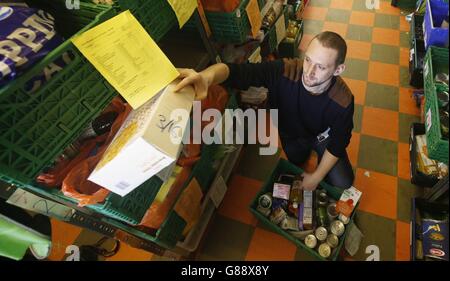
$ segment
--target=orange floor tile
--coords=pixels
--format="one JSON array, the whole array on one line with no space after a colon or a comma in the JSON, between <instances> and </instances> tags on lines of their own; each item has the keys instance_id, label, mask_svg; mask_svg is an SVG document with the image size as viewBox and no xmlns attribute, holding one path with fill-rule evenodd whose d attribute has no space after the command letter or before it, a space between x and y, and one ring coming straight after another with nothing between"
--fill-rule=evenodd
<instances>
[{"instance_id":1,"label":"orange floor tile","mask_svg":"<svg viewBox=\"0 0 450 281\"><path fill-rule=\"evenodd\" d=\"M359 210L396 220L397 216L397 178L380 173L359 168L356 171L355 184L363 193L359 206ZM364 175L368 171L369 176Z\"/></svg>"},{"instance_id":2,"label":"orange floor tile","mask_svg":"<svg viewBox=\"0 0 450 281\"><path fill-rule=\"evenodd\" d=\"M328 9L327 8L319 7L313 7L311 6L306 9L305 10L302 16L303 19L318 20L325 20L327 13Z\"/></svg>"},{"instance_id":3,"label":"orange floor tile","mask_svg":"<svg viewBox=\"0 0 450 281\"><path fill-rule=\"evenodd\" d=\"M262 187L262 183L256 180L244 177L238 175L234 175L229 183L229 187L219 209L218 210L219 214L226 216L226 217L234 219L246 224L256 225L257 219L253 216L248 209L248 207Z\"/></svg>"},{"instance_id":4,"label":"orange floor tile","mask_svg":"<svg viewBox=\"0 0 450 281\"><path fill-rule=\"evenodd\" d=\"M344 78L344 80L352 92L354 99L355 104L364 105L365 101L367 82L365 81L352 79L348 78Z\"/></svg>"},{"instance_id":5,"label":"orange floor tile","mask_svg":"<svg viewBox=\"0 0 450 281\"><path fill-rule=\"evenodd\" d=\"M325 21L322 29L324 31L331 31L337 33L343 37L345 37L347 33L348 24L333 22Z\"/></svg>"},{"instance_id":6,"label":"orange floor tile","mask_svg":"<svg viewBox=\"0 0 450 281\"><path fill-rule=\"evenodd\" d=\"M363 110L362 125L361 133L364 134L377 137L394 141L398 141L398 136L399 130L398 125L399 119L398 112L389 110L372 107L365 106Z\"/></svg>"},{"instance_id":7,"label":"orange floor tile","mask_svg":"<svg viewBox=\"0 0 450 281\"><path fill-rule=\"evenodd\" d=\"M288 240L281 236L272 232L257 227L255 230L247 252L246 261L263 261L267 260L276 261L293 261L297 248L297 246Z\"/></svg>"},{"instance_id":8,"label":"orange floor tile","mask_svg":"<svg viewBox=\"0 0 450 281\"><path fill-rule=\"evenodd\" d=\"M399 69L400 71L399 65L389 64L374 61L370 61L369 64L368 81L376 83L399 87Z\"/></svg>"},{"instance_id":9,"label":"orange floor tile","mask_svg":"<svg viewBox=\"0 0 450 281\"><path fill-rule=\"evenodd\" d=\"M393 46L399 46L400 42L400 31L398 30L384 28L374 27L372 33L372 41L373 43L390 45Z\"/></svg>"},{"instance_id":10,"label":"orange floor tile","mask_svg":"<svg viewBox=\"0 0 450 281\"><path fill-rule=\"evenodd\" d=\"M48 260L57 261L61 261L66 254L66 248L71 245L73 245L77 237L81 233L82 229L73 225L54 219L51 219L52 231L52 246L51 253Z\"/></svg>"},{"instance_id":11,"label":"orange floor tile","mask_svg":"<svg viewBox=\"0 0 450 281\"><path fill-rule=\"evenodd\" d=\"M401 221L397 221L396 224L396 260L399 261L409 261L410 259L410 224Z\"/></svg>"},{"instance_id":12,"label":"orange floor tile","mask_svg":"<svg viewBox=\"0 0 450 281\"><path fill-rule=\"evenodd\" d=\"M352 11L350 18L350 24L357 25L367 26L372 27L374 24L375 18L375 14L370 12L354 11Z\"/></svg>"},{"instance_id":13,"label":"orange floor tile","mask_svg":"<svg viewBox=\"0 0 450 281\"><path fill-rule=\"evenodd\" d=\"M347 54L348 58L352 58L364 60L370 60L371 52L371 43L361 41L351 40L346 40L347 46Z\"/></svg>"}]
</instances>

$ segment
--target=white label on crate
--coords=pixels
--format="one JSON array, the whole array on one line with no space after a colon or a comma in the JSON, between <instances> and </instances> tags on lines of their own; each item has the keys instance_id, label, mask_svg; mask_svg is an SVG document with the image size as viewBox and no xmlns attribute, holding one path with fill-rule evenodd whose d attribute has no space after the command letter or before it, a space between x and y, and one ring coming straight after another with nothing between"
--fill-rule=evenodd
<instances>
[{"instance_id":1,"label":"white label on crate","mask_svg":"<svg viewBox=\"0 0 450 281\"><path fill-rule=\"evenodd\" d=\"M424 77L428 75L428 64L425 62L424 61L423 70Z\"/></svg>"},{"instance_id":2,"label":"white label on crate","mask_svg":"<svg viewBox=\"0 0 450 281\"><path fill-rule=\"evenodd\" d=\"M236 13L236 17L239 18L241 17L241 13L239 9L237 9Z\"/></svg>"},{"instance_id":3,"label":"white label on crate","mask_svg":"<svg viewBox=\"0 0 450 281\"><path fill-rule=\"evenodd\" d=\"M428 132L430 129L432 125L431 112L431 108L429 108L426 114L426 131Z\"/></svg>"},{"instance_id":4,"label":"white label on crate","mask_svg":"<svg viewBox=\"0 0 450 281\"><path fill-rule=\"evenodd\" d=\"M414 55L415 51L414 53L414 48L411 48L410 51L410 57L409 61L412 62L413 60Z\"/></svg>"},{"instance_id":5,"label":"white label on crate","mask_svg":"<svg viewBox=\"0 0 450 281\"><path fill-rule=\"evenodd\" d=\"M279 18L277 22L275 24L277 40L277 45L286 37L286 33L285 18L283 13Z\"/></svg>"},{"instance_id":6,"label":"white label on crate","mask_svg":"<svg viewBox=\"0 0 450 281\"><path fill-rule=\"evenodd\" d=\"M213 185L210 192L210 197L216 208L218 208L223 199L225 194L227 190L227 186L222 176L219 176L213 184Z\"/></svg>"},{"instance_id":7,"label":"white label on crate","mask_svg":"<svg viewBox=\"0 0 450 281\"><path fill-rule=\"evenodd\" d=\"M64 221L68 221L73 214L74 210L61 204L42 198L24 190L20 188L16 188L18 189L11 195L7 201L7 203L17 206L21 208L48 216L57 218Z\"/></svg>"}]
</instances>

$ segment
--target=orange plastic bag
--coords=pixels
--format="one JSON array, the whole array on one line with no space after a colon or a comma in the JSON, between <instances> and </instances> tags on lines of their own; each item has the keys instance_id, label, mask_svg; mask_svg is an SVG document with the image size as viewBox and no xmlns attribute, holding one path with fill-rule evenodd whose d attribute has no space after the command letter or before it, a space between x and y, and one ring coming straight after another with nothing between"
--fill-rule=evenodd
<instances>
[{"instance_id":1,"label":"orange plastic bag","mask_svg":"<svg viewBox=\"0 0 450 281\"><path fill-rule=\"evenodd\" d=\"M235 10L239 5L240 4L240 0L201 0L202 4L203 4L204 10L208 11L223 12L231 12Z\"/></svg>"},{"instance_id":2,"label":"orange plastic bag","mask_svg":"<svg viewBox=\"0 0 450 281\"><path fill-rule=\"evenodd\" d=\"M132 109L129 105L125 104L119 99L114 99L112 104L119 114L114 123L109 134L108 134L104 143L99 149L97 154L81 161L73 168L70 171L65 178L62 184L62 191L66 196L77 199L79 201L78 205L83 206L93 204L104 201L110 191L94 183L87 180L88 177L94 169L110 143Z\"/></svg>"},{"instance_id":3,"label":"orange plastic bag","mask_svg":"<svg viewBox=\"0 0 450 281\"><path fill-rule=\"evenodd\" d=\"M99 144L103 143L109 135L105 134L96 138L86 140L81 144L81 148L79 154L75 158L70 160L66 159L59 161L57 165L48 171L39 175L35 180L42 185L49 187L60 187L64 179L67 175L77 164L86 159L94 148ZM123 103L120 98L115 98L108 106L103 112L102 114L112 111L119 113L123 112L125 108Z\"/></svg>"},{"instance_id":4,"label":"orange plastic bag","mask_svg":"<svg viewBox=\"0 0 450 281\"><path fill-rule=\"evenodd\" d=\"M165 198L162 202L153 202L141 221L139 225L143 227L148 228L151 230L157 230L165 220L167 216L185 183L188 180L191 173L191 167L183 167L182 171L178 175L174 183L170 188L169 192Z\"/></svg>"},{"instance_id":5,"label":"orange plastic bag","mask_svg":"<svg viewBox=\"0 0 450 281\"><path fill-rule=\"evenodd\" d=\"M201 101L201 107L202 113L208 109L216 109L223 113L226 107L229 97L227 91L221 86L217 85L213 85L208 88L208 93L207 98ZM191 135L190 143L184 145L183 150L183 154L178 158L177 164L184 167L187 166L191 166L200 159L201 145L193 143L193 138L192 127L190 137ZM201 126L202 131L211 121L202 121Z\"/></svg>"}]
</instances>

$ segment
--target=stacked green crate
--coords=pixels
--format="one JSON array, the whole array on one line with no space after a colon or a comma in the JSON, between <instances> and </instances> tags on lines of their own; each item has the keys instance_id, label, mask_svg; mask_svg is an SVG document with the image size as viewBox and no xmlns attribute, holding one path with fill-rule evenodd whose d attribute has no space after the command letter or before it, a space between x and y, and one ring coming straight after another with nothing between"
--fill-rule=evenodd
<instances>
[{"instance_id":1,"label":"stacked green crate","mask_svg":"<svg viewBox=\"0 0 450 281\"><path fill-rule=\"evenodd\" d=\"M427 146L428 156L431 158L448 164L449 154L448 147L449 143L448 139L444 139L441 130L441 126L438 101L437 95L437 91L443 90L449 92L448 85L444 86L435 82L435 76L439 73L446 73L448 76L449 64L448 49L430 46L427 51L425 58L423 73L424 77L425 103L425 124L427 140Z\"/></svg>"},{"instance_id":2,"label":"stacked green crate","mask_svg":"<svg viewBox=\"0 0 450 281\"><path fill-rule=\"evenodd\" d=\"M122 11L130 10L144 28L156 43L178 22L175 14L167 0L116 0L115 3L121 12Z\"/></svg>"},{"instance_id":3,"label":"stacked green crate","mask_svg":"<svg viewBox=\"0 0 450 281\"><path fill-rule=\"evenodd\" d=\"M31 184L37 175L60 155L66 147L74 141L89 122L95 118L110 102L117 93L114 89L94 67L90 64L70 41L71 36L81 33L115 15L114 11L108 6L80 3L80 9L70 10L66 8L64 0L52 1L30 1L30 5L43 9L52 14L56 20L56 31L67 40L48 54L34 66L19 77L0 89L0 180L21 185ZM57 74L32 93L25 90L25 85L29 80L43 72L44 68L62 56L66 52L70 52L74 59Z\"/></svg>"},{"instance_id":4,"label":"stacked green crate","mask_svg":"<svg viewBox=\"0 0 450 281\"><path fill-rule=\"evenodd\" d=\"M250 23L247 15L246 8L248 4L249 0L242 0L238 7L234 11L230 12L218 12L204 11L211 30L214 40L220 43L234 43L239 44L247 41L247 37L251 29Z\"/></svg>"}]
</instances>

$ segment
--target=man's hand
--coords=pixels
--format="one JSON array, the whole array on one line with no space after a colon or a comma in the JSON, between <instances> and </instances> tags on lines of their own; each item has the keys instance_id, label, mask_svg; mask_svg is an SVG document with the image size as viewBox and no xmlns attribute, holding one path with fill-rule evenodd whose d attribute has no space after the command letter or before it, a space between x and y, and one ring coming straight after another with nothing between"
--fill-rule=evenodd
<instances>
[{"instance_id":1,"label":"man's hand","mask_svg":"<svg viewBox=\"0 0 450 281\"><path fill-rule=\"evenodd\" d=\"M189 85L192 85L194 88L196 96L195 97L196 100L201 100L207 97L207 93L209 85L208 81L201 73L197 73L195 70L191 69L179 69L177 70L181 73L180 74L178 78L183 78L175 87L174 91L176 92Z\"/></svg>"},{"instance_id":2,"label":"man's hand","mask_svg":"<svg viewBox=\"0 0 450 281\"><path fill-rule=\"evenodd\" d=\"M284 76L291 80L295 81L299 81L303 62L299 59L297 58L291 59L287 59L285 58L283 59L284 63Z\"/></svg>"},{"instance_id":3,"label":"man's hand","mask_svg":"<svg viewBox=\"0 0 450 281\"><path fill-rule=\"evenodd\" d=\"M319 184L321 180L322 179L318 178L315 174L312 174L304 172L302 175L303 179L302 184L302 189L307 190L315 190Z\"/></svg>"}]
</instances>

